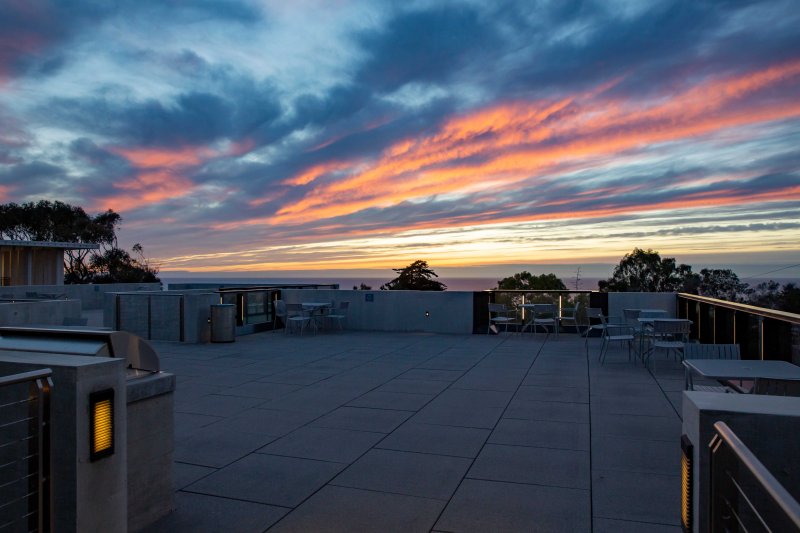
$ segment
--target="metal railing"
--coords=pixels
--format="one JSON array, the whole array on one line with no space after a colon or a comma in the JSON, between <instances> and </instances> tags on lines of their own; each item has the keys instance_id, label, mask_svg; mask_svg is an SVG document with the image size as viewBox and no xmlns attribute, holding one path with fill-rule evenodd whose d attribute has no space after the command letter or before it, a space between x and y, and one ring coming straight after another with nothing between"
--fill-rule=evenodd
<instances>
[{"instance_id":1,"label":"metal railing","mask_svg":"<svg viewBox=\"0 0 800 533\"><path fill-rule=\"evenodd\" d=\"M237 334L243 334L271 330L275 321L275 301L281 298L281 289L334 290L339 288L338 284L271 284L267 285L242 287L226 287L217 289L220 295L220 303L236 305L236 318Z\"/></svg>"},{"instance_id":2,"label":"metal railing","mask_svg":"<svg viewBox=\"0 0 800 533\"><path fill-rule=\"evenodd\" d=\"M711 532L800 532L800 505L774 476L754 455L724 422L716 422L714 426L716 433L709 446L711 451Z\"/></svg>"},{"instance_id":3,"label":"metal railing","mask_svg":"<svg viewBox=\"0 0 800 533\"><path fill-rule=\"evenodd\" d=\"M586 307L599 307L607 310L607 294L592 290L513 290L491 289L476 294L473 312L474 316L474 331L484 333L489 322L488 303L501 303L514 308L518 308L522 305L533 303L555 304L560 317L564 308L571 308L580 302L580 309L578 315L578 321L581 325L586 323ZM526 311L523 307L520 311L520 317L523 323L527 320Z\"/></svg>"},{"instance_id":4,"label":"metal railing","mask_svg":"<svg viewBox=\"0 0 800 533\"><path fill-rule=\"evenodd\" d=\"M50 368L8 376L0 377L0 532L11 531L36 531L43 532L52 530L52 509L53 505L51 488L50 403L52 385Z\"/></svg>"},{"instance_id":5,"label":"metal railing","mask_svg":"<svg viewBox=\"0 0 800 533\"><path fill-rule=\"evenodd\" d=\"M796 363L800 362L800 315L796 314L679 292L677 306L678 317L692 320L691 338L707 344L740 344L742 359L759 359L782 360Z\"/></svg>"}]
</instances>

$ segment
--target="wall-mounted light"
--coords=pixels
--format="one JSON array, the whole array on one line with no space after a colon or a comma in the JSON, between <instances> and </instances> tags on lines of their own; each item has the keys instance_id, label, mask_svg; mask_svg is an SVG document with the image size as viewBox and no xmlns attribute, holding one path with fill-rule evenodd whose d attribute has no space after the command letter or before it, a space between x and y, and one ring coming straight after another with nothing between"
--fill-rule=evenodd
<instances>
[{"instance_id":1,"label":"wall-mounted light","mask_svg":"<svg viewBox=\"0 0 800 533\"><path fill-rule=\"evenodd\" d=\"M681 524L684 532L691 532L693 516L692 510L693 486L693 447L687 435L683 434L681 438Z\"/></svg>"},{"instance_id":2,"label":"wall-mounted light","mask_svg":"<svg viewBox=\"0 0 800 533\"><path fill-rule=\"evenodd\" d=\"M90 432L89 436L90 460L92 462L104 457L114 454L114 389L107 389L105 390L91 393L89 397Z\"/></svg>"},{"instance_id":3,"label":"wall-mounted light","mask_svg":"<svg viewBox=\"0 0 800 533\"><path fill-rule=\"evenodd\" d=\"M430 313L429 311L425 311L425 317L430 317Z\"/></svg>"}]
</instances>

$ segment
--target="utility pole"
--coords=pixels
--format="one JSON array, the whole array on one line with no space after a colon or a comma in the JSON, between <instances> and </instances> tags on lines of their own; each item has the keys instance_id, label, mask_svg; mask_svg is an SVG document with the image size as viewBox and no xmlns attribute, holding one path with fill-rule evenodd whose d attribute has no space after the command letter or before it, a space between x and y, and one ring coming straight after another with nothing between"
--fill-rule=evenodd
<instances>
[{"instance_id":1,"label":"utility pole","mask_svg":"<svg viewBox=\"0 0 800 533\"><path fill-rule=\"evenodd\" d=\"M575 290L580 290L580 276L581 268L580 265L577 269L575 279Z\"/></svg>"}]
</instances>

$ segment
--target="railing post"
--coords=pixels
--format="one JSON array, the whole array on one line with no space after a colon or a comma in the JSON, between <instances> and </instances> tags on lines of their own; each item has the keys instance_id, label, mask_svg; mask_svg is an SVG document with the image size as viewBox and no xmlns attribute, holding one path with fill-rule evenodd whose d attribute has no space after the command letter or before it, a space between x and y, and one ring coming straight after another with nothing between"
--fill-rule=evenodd
<instances>
[{"instance_id":1,"label":"railing post","mask_svg":"<svg viewBox=\"0 0 800 533\"><path fill-rule=\"evenodd\" d=\"M762 361L764 358L764 337L763 316L757 316L758 328L758 349L759 357Z\"/></svg>"}]
</instances>

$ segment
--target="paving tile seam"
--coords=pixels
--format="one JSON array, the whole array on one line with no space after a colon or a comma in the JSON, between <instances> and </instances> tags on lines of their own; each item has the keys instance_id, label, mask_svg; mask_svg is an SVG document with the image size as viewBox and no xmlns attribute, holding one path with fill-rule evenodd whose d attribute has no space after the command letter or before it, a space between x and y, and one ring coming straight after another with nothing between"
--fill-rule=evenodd
<instances>
[{"instance_id":1,"label":"paving tile seam","mask_svg":"<svg viewBox=\"0 0 800 533\"><path fill-rule=\"evenodd\" d=\"M176 492L183 492L189 494L199 495L226 500L235 501L272 507L279 507L288 511L292 510L295 508L273 503L268 503L247 499L224 496L217 494L213 494L197 491L182 489Z\"/></svg>"},{"instance_id":2,"label":"paving tile seam","mask_svg":"<svg viewBox=\"0 0 800 533\"><path fill-rule=\"evenodd\" d=\"M482 452L500 421L522 385L521 384L530 372L543 349L545 342L539 345L535 355L532 359L520 383L511 395L496 421L490 430L490 432L484 440L480 448L471 460L470 464L465 471L465 475L461 479L450 497L440 511L433 523L433 528L440 521L445 510L451 505L453 498L458 492L466 478L466 476L473 467L478 457ZM496 347L501 346L509 341L506 339L494 346ZM489 357L491 351L485 356ZM545 341L548 339L545 336Z\"/></svg>"},{"instance_id":3,"label":"paving tile seam","mask_svg":"<svg viewBox=\"0 0 800 533\"><path fill-rule=\"evenodd\" d=\"M679 484L681 478L680 474L667 474L656 472L634 472L637 473L643 473L652 476L657 476L666 479L671 479L676 480ZM595 471L599 474L602 473L620 473L618 472L635 473L623 470L614 470L606 468L599 468ZM676 467L676 472L678 469ZM676 512L678 511L676 508Z\"/></svg>"},{"instance_id":4,"label":"paving tile seam","mask_svg":"<svg viewBox=\"0 0 800 533\"><path fill-rule=\"evenodd\" d=\"M591 497L591 490L586 488L563 485L555 484L536 483L530 482L525 482L503 479L496 479L466 475L465 479L476 481L480 481L498 483L504 483L516 485L541 487L567 489L585 492Z\"/></svg>"},{"instance_id":5,"label":"paving tile seam","mask_svg":"<svg viewBox=\"0 0 800 533\"><path fill-rule=\"evenodd\" d=\"M634 520L623 518L609 516L597 515L596 518L600 518L604 519L611 520L633 524L654 525L658 525L675 527L678 525L675 523L669 523L658 521L648 521Z\"/></svg>"},{"instance_id":6,"label":"paving tile seam","mask_svg":"<svg viewBox=\"0 0 800 533\"><path fill-rule=\"evenodd\" d=\"M431 456L448 458L461 459L470 459L473 457L467 456L429 452L424 452L416 450L406 450L394 448L384 447L378 447L376 444L372 449L384 451L392 451L396 452L413 454Z\"/></svg>"},{"instance_id":7,"label":"paving tile seam","mask_svg":"<svg viewBox=\"0 0 800 533\"><path fill-rule=\"evenodd\" d=\"M341 461L336 461L316 458L274 453L275 452L262 452L257 450L247 455L255 454L267 456L271 456L295 459L299 459L309 461L313 461L321 463L333 464L340 465L348 465L352 463ZM236 461L243 459L243 457Z\"/></svg>"},{"instance_id":8,"label":"paving tile seam","mask_svg":"<svg viewBox=\"0 0 800 533\"><path fill-rule=\"evenodd\" d=\"M568 447L543 446L541 445L533 446L529 446L522 444L517 444L487 440L486 444L492 445L515 446L527 448L538 448L550 450L575 451L573 452L589 452L591 446L581 449L582 448ZM491 439L491 435L489 438Z\"/></svg>"},{"instance_id":9,"label":"paving tile seam","mask_svg":"<svg viewBox=\"0 0 800 533\"><path fill-rule=\"evenodd\" d=\"M385 385L389 381L400 378L401 376L411 370L413 370L413 368L394 376L390 378L380 385L378 385L374 387L365 393L355 399L362 397L370 392L374 391L380 387L380 386ZM352 465L371 450L373 449L390 435L392 434L390 433L391 434L386 434L382 439L375 444L373 445L369 448L363 453L349 463L345 463L345 464ZM300 507L303 503L307 501L311 498L330 483L330 481L328 481L328 482L324 484L316 490L314 491L298 504L297 507ZM422 364L426 361L430 360L432 358L437 356L447 349L445 348L444 347L443 349L424 360L419 363ZM289 513L286 513L288 514L283 517L282 517L271 526L270 527L270 528L274 527L284 520ZM438 393L428 402L419 409L421 409L425 407L427 405L437 397L438 397ZM439 515L433 523L434 525L441 515L441 512ZM440 394L449 388L449 386L448 386L439 393ZM326 415L322 415L316 419L315 420L319 419ZM353 490L364 490L362 489L350 489ZM306 424L307 425L314 421L313 420ZM432 381L436 381L438 380L430 379ZM337 406L336 409L337 409L342 406ZM444 508L447 504L446 503L443 507L444 510ZM354 398L354 400L350 400L351 402L355 400ZM339 464L343 464L341 463L336 463ZM258 451L255 452L258 453Z\"/></svg>"},{"instance_id":10,"label":"paving tile seam","mask_svg":"<svg viewBox=\"0 0 800 533\"><path fill-rule=\"evenodd\" d=\"M587 363L586 374L589 402L588 406L589 416L589 449L588 453L589 457L589 477L588 481L589 491L589 521L590 531L594 531L594 510L593 473L594 469L592 445L593 427L592 421L593 417L592 404L592 381L591 364L588 346L588 328L586 334L585 350L584 357Z\"/></svg>"},{"instance_id":11,"label":"paving tile seam","mask_svg":"<svg viewBox=\"0 0 800 533\"><path fill-rule=\"evenodd\" d=\"M448 499L438 498L427 496L422 496L401 492L372 489L351 485L343 484L340 482L336 484L335 479L326 484L326 486L332 486L342 488L353 489L376 493L410 497L426 500L430 500L445 503L449 500Z\"/></svg>"}]
</instances>

